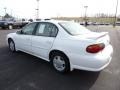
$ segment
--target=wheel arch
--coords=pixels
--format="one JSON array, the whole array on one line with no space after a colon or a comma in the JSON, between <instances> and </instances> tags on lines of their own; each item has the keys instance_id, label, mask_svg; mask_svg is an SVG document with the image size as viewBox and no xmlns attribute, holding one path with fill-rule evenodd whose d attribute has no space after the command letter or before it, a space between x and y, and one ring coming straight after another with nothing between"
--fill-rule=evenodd
<instances>
[{"instance_id":1,"label":"wheel arch","mask_svg":"<svg viewBox=\"0 0 120 90\"><path fill-rule=\"evenodd\" d=\"M8 45L10 41L11 40L14 42L12 38L10 36L7 41L8 41Z\"/></svg>"},{"instance_id":2,"label":"wheel arch","mask_svg":"<svg viewBox=\"0 0 120 90\"><path fill-rule=\"evenodd\" d=\"M51 58L52 54L57 53L55 52L60 53L61 53L67 57L69 61L69 58L68 57L63 51L55 49L53 51L52 49L49 53L49 61Z\"/></svg>"}]
</instances>

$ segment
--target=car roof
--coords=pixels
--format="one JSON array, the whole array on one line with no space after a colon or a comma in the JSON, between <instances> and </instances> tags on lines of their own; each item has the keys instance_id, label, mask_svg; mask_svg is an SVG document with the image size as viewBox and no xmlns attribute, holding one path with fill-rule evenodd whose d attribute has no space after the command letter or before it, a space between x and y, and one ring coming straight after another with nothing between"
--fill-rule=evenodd
<instances>
[{"instance_id":1,"label":"car roof","mask_svg":"<svg viewBox=\"0 0 120 90\"><path fill-rule=\"evenodd\" d=\"M69 22L71 21L59 20L49 19L51 20L47 20L35 21L36 22L45 22L56 23L65 22Z\"/></svg>"}]
</instances>

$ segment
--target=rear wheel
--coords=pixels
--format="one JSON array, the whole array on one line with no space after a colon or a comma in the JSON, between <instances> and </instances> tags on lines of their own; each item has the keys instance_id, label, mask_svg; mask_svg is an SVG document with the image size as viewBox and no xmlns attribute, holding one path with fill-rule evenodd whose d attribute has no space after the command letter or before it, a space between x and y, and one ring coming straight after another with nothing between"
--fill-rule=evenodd
<instances>
[{"instance_id":1,"label":"rear wheel","mask_svg":"<svg viewBox=\"0 0 120 90\"><path fill-rule=\"evenodd\" d=\"M62 73L68 72L70 69L69 59L66 57L67 56L61 53L55 52L57 53L52 54L51 59L51 63L54 69L59 72Z\"/></svg>"},{"instance_id":2,"label":"rear wheel","mask_svg":"<svg viewBox=\"0 0 120 90\"><path fill-rule=\"evenodd\" d=\"M9 40L9 47L10 51L15 52L16 51L15 46L15 44L13 40Z\"/></svg>"}]
</instances>

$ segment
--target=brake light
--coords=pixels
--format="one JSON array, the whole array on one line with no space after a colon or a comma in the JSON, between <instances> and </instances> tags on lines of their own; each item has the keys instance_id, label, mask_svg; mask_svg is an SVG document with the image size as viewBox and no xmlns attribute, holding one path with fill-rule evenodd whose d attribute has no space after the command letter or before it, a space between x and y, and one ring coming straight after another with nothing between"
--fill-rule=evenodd
<instances>
[{"instance_id":1,"label":"brake light","mask_svg":"<svg viewBox=\"0 0 120 90\"><path fill-rule=\"evenodd\" d=\"M89 45L86 49L86 51L89 53L97 53L105 48L105 44L103 43L99 43L101 44L97 44Z\"/></svg>"}]
</instances>

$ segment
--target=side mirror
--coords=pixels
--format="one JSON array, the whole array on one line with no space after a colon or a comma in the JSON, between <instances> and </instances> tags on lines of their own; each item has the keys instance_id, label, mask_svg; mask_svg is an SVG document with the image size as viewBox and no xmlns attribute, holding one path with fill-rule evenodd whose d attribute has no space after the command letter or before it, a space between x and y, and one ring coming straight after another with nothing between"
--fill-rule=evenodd
<instances>
[{"instance_id":1,"label":"side mirror","mask_svg":"<svg viewBox=\"0 0 120 90\"><path fill-rule=\"evenodd\" d=\"M22 34L22 30L20 30L15 33L19 34Z\"/></svg>"}]
</instances>

